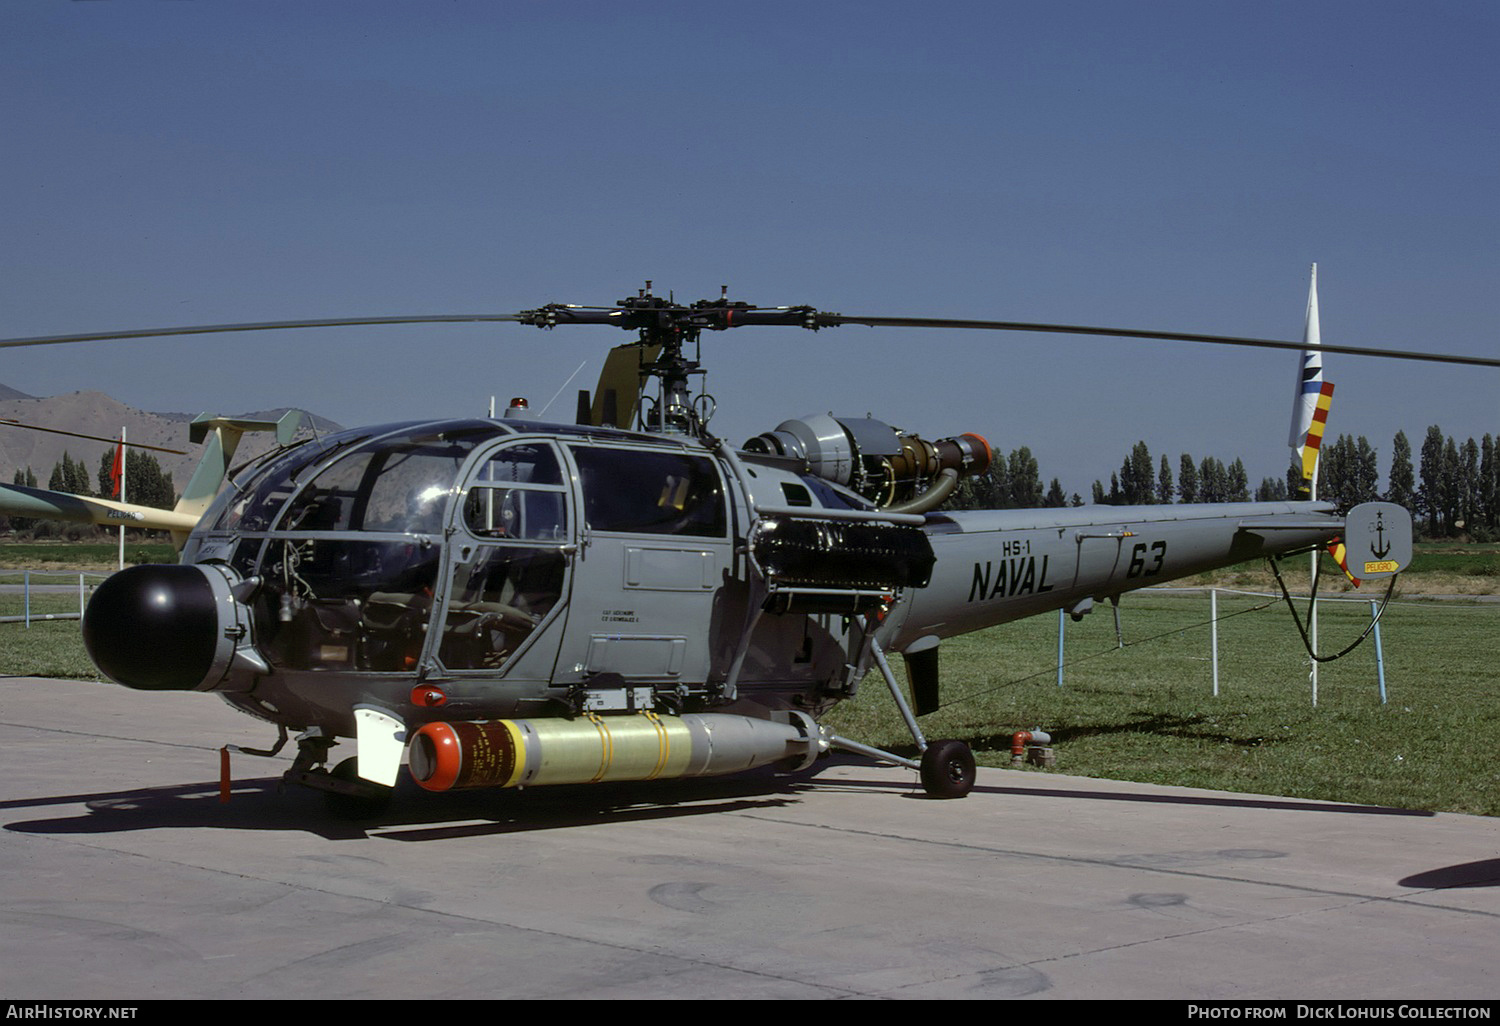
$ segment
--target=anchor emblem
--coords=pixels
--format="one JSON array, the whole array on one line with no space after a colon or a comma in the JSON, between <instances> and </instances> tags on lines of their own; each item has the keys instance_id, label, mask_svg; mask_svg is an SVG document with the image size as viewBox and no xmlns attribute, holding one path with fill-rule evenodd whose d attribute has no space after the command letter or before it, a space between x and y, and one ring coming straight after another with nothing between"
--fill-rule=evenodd
<instances>
[{"instance_id":1,"label":"anchor emblem","mask_svg":"<svg viewBox=\"0 0 1500 1026\"><path fill-rule=\"evenodd\" d=\"M1371 553L1377 559L1383 559L1391 550L1391 546L1384 542L1384 536L1383 513L1377 511L1377 520L1375 526L1376 540L1371 546Z\"/></svg>"}]
</instances>

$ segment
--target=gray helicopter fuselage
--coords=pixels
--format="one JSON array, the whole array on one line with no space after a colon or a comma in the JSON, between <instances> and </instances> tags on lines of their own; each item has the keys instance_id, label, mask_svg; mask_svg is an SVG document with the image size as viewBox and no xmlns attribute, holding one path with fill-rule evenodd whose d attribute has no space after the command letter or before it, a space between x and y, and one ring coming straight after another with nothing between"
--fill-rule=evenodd
<instances>
[{"instance_id":1,"label":"gray helicopter fuselage","mask_svg":"<svg viewBox=\"0 0 1500 1026\"><path fill-rule=\"evenodd\" d=\"M660 705L779 708L841 677L850 658L847 618L830 613L762 618L748 638L754 574L742 545L757 503L846 513L861 500L768 459L753 467L692 439L528 422L485 420L384 426L322 439L260 463L226 489L188 540L182 561L211 570L220 624L239 637L220 646L206 675L191 688L220 691L232 705L273 722L352 735L354 710L362 705L400 711L404 720L545 716L576 711L618 712ZM413 686L441 685L442 709L413 706ZM726 700L722 685L738 655L739 702ZM805 701L814 710L833 700L820 694Z\"/></svg>"},{"instance_id":2,"label":"gray helicopter fuselage","mask_svg":"<svg viewBox=\"0 0 1500 1026\"><path fill-rule=\"evenodd\" d=\"M1052 609L1085 610L1091 601L1251 558L1317 544L1338 535L1344 523L1321 503L1260 503L1211 506L1089 507L919 515L884 512L787 457L744 453L697 439L505 419L388 425L326 437L267 457L236 477L205 514L182 553L188 580L172 597L202 612L166 624L162 644L204 640L202 657L148 661L141 680L104 669L131 687L218 691L235 707L282 725L352 737L360 709L375 710L414 728L426 722L666 711L729 711L762 717L793 709L815 716L853 693L882 650L899 652ZM143 594L119 599L116 609L142 608ZM142 647L133 637L117 644L130 658ZM90 611L98 634L106 615Z\"/></svg>"}]
</instances>

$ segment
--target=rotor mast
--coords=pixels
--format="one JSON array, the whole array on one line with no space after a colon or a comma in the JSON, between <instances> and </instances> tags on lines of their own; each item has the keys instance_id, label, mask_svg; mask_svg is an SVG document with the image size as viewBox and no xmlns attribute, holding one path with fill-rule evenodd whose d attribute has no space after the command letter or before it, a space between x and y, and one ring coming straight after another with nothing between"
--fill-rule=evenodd
<instances>
[{"instance_id":1,"label":"rotor mast","mask_svg":"<svg viewBox=\"0 0 1500 1026\"><path fill-rule=\"evenodd\" d=\"M805 306L764 309L727 298L728 286L721 286L721 296L715 300L700 300L686 306L651 293L651 280L634 296L620 300L613 308L552 304L518 314L518 320L547 330L562 324L603 324L636 331L643 359L639 369L643 398L649 378L658 379L660 391L651 406L640 415L646 431L704 437L714 400L706 392L694 397L690 378L707 373L698 360L700 336L704 330L718 331L749 325L795 326L815 330L827 324L813 307ZM643 354L657 352L655 359L647 363Z\"/></svg>"}]
</instances>

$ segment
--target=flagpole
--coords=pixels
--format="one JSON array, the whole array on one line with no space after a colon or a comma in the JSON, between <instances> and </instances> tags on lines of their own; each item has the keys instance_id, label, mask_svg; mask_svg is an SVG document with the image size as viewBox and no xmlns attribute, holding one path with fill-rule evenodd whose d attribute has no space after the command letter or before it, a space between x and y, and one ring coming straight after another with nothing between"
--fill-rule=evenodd
<instances>
[{"instance_id":1,"label":"flagpole","mask_svg":"<svg viewBox=\"0 0 1500 1026\"><path fill-rule=\"evenodd\" d=\"M1310 665L1311 698L1312 704L1316 708L1318 701L1318 673L1319 665L1315 655L1318 650L1318 627L1316 593L1311 590L1316 585L1318 562L1321 556L1321 549L1315 547L1310 554L1310 606L1309 629L1311 650ZM1316 465L1310 488L1310 499L1316 500L1318 475Z\"/></svg>"},{"instance_id":2,"label":"flagpole","mask_svg":"<svg viewBox=\"0 0 1500 1026\"><path fill-rule=\"evenodd\" d=\"M1315 262L1311 267L1303 339L1294 394L1289 443L1292 449L1294 462L1299 463L1309 499L1316 501L1318 458L1326 425L1327 408L1331 400L1332 385L1324 382L1323 374L1317 289L1317 266ZM1317 652L1316 598L1311 588L1316 577L1320 553L1315 550L1311 553L1309 626L1311 650ZM1309 675L1313 706L1318 703L1318 664L1316 658L1311 658Z\"/></svg>"},{"instance_id":3,"label":"flagpole","mask_svg":"<svg viewBox=\"0 0 1500 1026\"><path fill-rule=\"evenodd\" d=\"M126 469L125 462L127 458L126 451L126 428L122 425L120 446L121 468L119 490L119 499L122 504L127 501L126 492ZM118 569L124 570L125 539L125 523L122 519L119 529L119 542Z\"/></svg>"},{"instance_id":4,"label":"flagpole","mask_svg":"<svg viewBox=\"0 0 1500 1026\"><path fill-rule=\"evenodd\" d=\"M1318 651L1318 628L1316 594L1312 590L1315 584L1321 551L1315 547L1310 554L1310 606L1309 623L1312 655L1310 653L1310 682L1312 706L1316 707L1318 702L1319 666L1314 654ZM1315 262L1311 267L1309 294L1304 330L1304 341L1312 346L1321 346L1317 288L1317 266ZM1310 482L1309 500L1316 501L1319 465L1315 461ZM1321 380L1321 354L1316 354L1303 365L1315 363ZM1304 390L1307 384L1306 373L1304 369Z\"/></svg>"}]
</instances>

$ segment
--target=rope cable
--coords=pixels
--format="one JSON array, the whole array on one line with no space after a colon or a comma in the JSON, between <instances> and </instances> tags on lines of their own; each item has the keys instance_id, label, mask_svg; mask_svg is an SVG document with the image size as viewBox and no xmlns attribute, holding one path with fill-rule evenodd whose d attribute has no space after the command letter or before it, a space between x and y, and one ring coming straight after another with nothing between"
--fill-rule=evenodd
<instances>
[{"instance_id":1,"label":"rope cable","mask_svg":"<svg viewBox=\"0 0 1500 1026\"><path fill-rule=\"evenodd\" d=\"M1198 623L1176 628L1066 661L1061 666L1065 669L1125 649L1173 635L1200 628L1238 616L1263 610L1275 604L1275 598L1246 609L1220 615ZM1052 666L1045 669L977 691L971 692L949 702L939 703L938 709L945 709L1020 683L1045 675L1056 673L1058 667Z\"/></svg>"},{"instance_id":2,"label":"rope cable","mask_svg":"<svg viewBox=\"0 0 1500 1026\"><path fill-rule=\"evenodd\" d=\"M1350 653L1370 635L1378 624L1393 594L1397 575L1392 576L1386 592L1375 614L1366 628L1354 641L1336 654L1321 656L1314 651L1306 630L1279 571L1279 557L1270 557L1268 561L1297 627L1305 648L1312 660L1321 663L1334 661ZM1309 601L1309 609L1316 600L1318 575L1315 569L1312 579Z\"/></svg>"}]
</instances>

